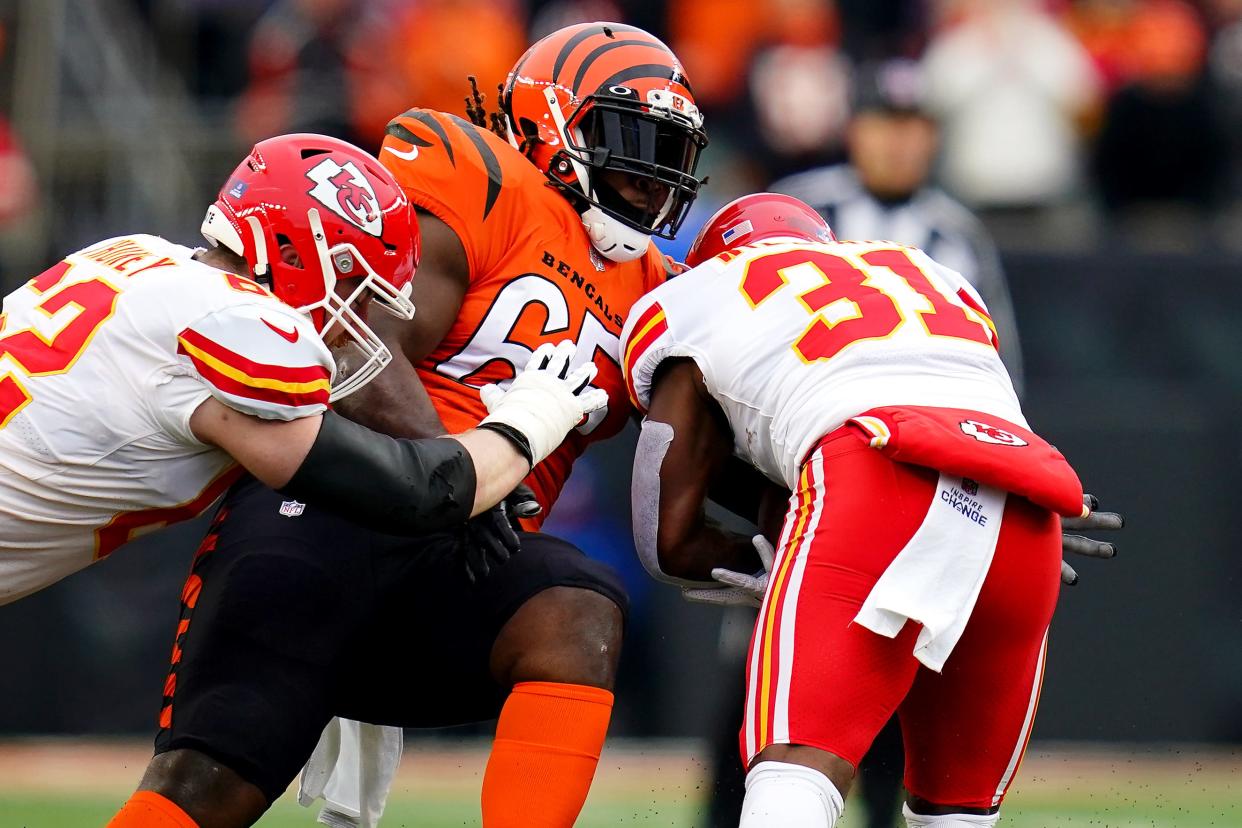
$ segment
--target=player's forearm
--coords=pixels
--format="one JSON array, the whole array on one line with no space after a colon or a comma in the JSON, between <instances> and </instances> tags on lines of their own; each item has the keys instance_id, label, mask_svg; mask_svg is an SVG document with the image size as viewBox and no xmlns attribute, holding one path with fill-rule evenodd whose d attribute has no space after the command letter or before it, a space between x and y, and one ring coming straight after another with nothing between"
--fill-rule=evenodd
<instances>
[{"instance_id":1,"label":"player's forearm","mask_svg":"<svg viewBox=\"0 0 1242 828\"><path fill-rule=\"evenodd\" d=\"M462 523L473 513L476 500L476 477L473 459L464 445L451 438L397 439L382 435L330 412L324 415L316 439L290 480L279 490L292 497L333 510L375 530L395 534L415 535L442 530Z\"/></svg>"},{"instance_id":2,"label":"player's forearm","mask_svg":"<svg viewBox=\"0 0 1242 828\"><path fill-rule=\"evenodd\" d=\"M464 447L472 459L475 470L476 484L472 516L487 510L506 497L530 471L529 461L519 450L513 441L498 433L487 429L474 429L452 437Z\"/></svg>"},{"instance_id":3,"label":"player's forearm","mask_svg":"<svg viewBox=\"0 0 1242 828\"><path fill-rule=\"evenodd\" d=\"M663 572L678 579L701 582L712 582L711 572L713 568L720 567L739 572L758 572L762 566L749 536L737 534L723 529L705 516L701 522L680 533L661 533L659 544L660 567Z\"/></svg>"}]
</instances>

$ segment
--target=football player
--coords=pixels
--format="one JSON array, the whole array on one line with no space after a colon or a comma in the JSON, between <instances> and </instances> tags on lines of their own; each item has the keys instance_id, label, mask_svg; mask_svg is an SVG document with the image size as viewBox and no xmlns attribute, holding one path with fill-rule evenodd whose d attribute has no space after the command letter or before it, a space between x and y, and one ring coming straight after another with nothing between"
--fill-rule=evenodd
<instances>
[{"instance_id":1,"label":"football player","mask_svg":"<svg viewBox=\"0 0 1242 828\"><path fill-rule=\"evenodd\" d=\"M855 769L879 729L897 712L906 738L907 825L950 828L993 825L1029 737L1044 669L1047 633L1060 585L1060 515L1079 521L1090 515L1076 474L1056 450L1030 430L997 352L998 340L985 306L965 279L915 249L887 242L838 242L815 210L791 197L767 193L745 197L723 207L702 230L687 256L692 269L636 303L622 335L626 379L634 403L646 412L634 465L633 514L636 548L650 573L721 601L717 588L763 601L750 646L741 751L748 771L741 828L831 828L840 817ZM709 482L733 454L791 493L777 544L726 534L705 521L703 503Z\"/></svg>"},{"instance_id":2,"label":"football player","mask_svg":"<svg viewBox=\"0 0 1242 828\"><path fill-rule=\"evenodd\" d=\"M561 540L538 531L541 515L526 520L519 554L474 585L446 560L460 538L444 533L409 543L366 532L311 507L295 521L278 517L279 496L255 485L233 489L195 564L154 761L116 826L152 824L250 825L289 784L333 714L392 725L431 726L500 718L481 796L486 828L572 826L588 792L610 718L626 595L617 574ZM420 311L412 320L374 320L398 357L378 379L345 403L348 415L397 437L430 437L472 426L487 414L481 389L491 382L505 388L538 348L564 338L577 343L575 366L595 365L594 387L608 394L608 405L594 412L526 481L545 515L586 445L617 433L631 412L619 364L619 336L634 301L666 279L666 268L650 237L674 235L700 185L694 170L707 138L683 69L668 47L646 32L623 24L591 23L561 29L533 45L508 75L492 130L451 114L414 108L391 122L379 158L393 173L418 213L424 249L412 295ZM507 523L494 512L479 516L468 542L477 549ZM273 583L266 573L296 559L302 576Z\"/></svg>"},{"instance_id":3,"label":"football player","mask_svg":"<svg viewBox=\"0 0 1242 828\"><path fill-rule=\"evenodd\" d=\"M602 391L583 391L591 368L567 371L572 345L538 354L556 370L533 365L506 394L488 391L495 410L478 428L443 440L395 440L346 421L327 407L372 379L391 357L365 320L368 307L376 306L406 320L415 314L408 293L420 239L408 201L389 173L373 158L342 141L315 135L290 135L259 143L223 187L201 226L213 249L196 251L147 234L113 238L72 254L4 299L0 336L0 604L17 599L107 556L137 534L197 516L246 470L285 493L287 511L310 499L389 531L416 533L455 525L495 504L590 411L604 403ZM331 351L346 347L353 369L338 373Z\"/></svg>"}]
</instances>

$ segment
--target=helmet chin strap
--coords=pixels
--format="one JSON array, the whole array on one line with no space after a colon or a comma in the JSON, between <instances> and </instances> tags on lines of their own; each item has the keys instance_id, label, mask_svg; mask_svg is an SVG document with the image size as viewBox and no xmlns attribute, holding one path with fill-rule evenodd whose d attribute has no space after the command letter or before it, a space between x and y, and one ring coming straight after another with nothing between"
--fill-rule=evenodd
<instances>
[{"instance_id":1,"label":"helmet chin strap","mask_svg":"<svg viewBox=\"0 0 1242 828\"><path fill-rule=\"evenodd\" d=\"M650 235L634 229L617 220L598 207L593 205L581 212L581 219L596 250L607 259L620 263L636 260L644 255L650 243ZM589 170L575 155L570 146L567 125L554 89L548 88L544 92L550 115L563 143L565 154L574 172L579 190L588 197L593 194ZM582 136L577 134L578 144L583 142Z\"/></svg>"},{"instance_id":2,"label":"helmet chin strap","mask_svg":"<svg viewBox=\"0 0 1242 828\"><path fill-rule=\"evenodd\" d=\"M599 253L609 260L620 263L636 260L645 254L650 243L650 236L621 223L597 207L592 206L581 213L581 218L593 245Z\"/></svg>"}]
</instances>

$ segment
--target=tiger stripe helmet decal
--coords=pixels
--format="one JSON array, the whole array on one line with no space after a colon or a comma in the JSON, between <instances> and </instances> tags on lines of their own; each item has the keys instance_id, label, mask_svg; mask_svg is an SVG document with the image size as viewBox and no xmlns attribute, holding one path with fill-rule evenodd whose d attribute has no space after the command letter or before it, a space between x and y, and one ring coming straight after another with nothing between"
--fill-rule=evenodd
<instances>
[{"instance_id":1,"label":"tiger stripe helmet decal","mask_svg":"<svg viewBox=\"0 0 1242 828\"><path fill-rule=\"evenodd\" d=\"M638 28L620 24L595 22L566 27L536 42L516 64L502 89L500 105L508 121L511 140L577 206L599 252L617 261L628 261L644 253L652 234L670 239L676 233L702 182L694 175L700 153L708 142L690 84L679 60L661 40ZM629 179L646 179L646 203L638 204L618 190L617 178L603 173L617 173Z\"/></svg>"}]
</instances>

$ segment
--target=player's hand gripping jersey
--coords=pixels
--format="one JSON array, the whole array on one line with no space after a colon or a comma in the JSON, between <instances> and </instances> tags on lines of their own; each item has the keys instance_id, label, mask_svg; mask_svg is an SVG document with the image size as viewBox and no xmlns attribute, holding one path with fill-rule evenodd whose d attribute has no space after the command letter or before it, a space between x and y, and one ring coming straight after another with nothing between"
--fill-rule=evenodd
<instances>
[{"instance_id":1,"label":"player's hand gripping jersey","mask_svg":"<svg viewBox=\"0 0 1242 828\"><path fill-rule=\"evenodd\" d=\"M470 265L470 282L459 315L437 348L416 368L445 426L452 432L474 426L486 413L477 388L494 381L504 388L538 345L567 338L577 343L577 363L593 360L600 370L592 385L608 392L610 406L591 415L553 454L535 468L528 481L547 514L577 458L589 442L616 434L630 411L619 361L619 335L635 300L665 280L664 261L653 246L638 260L618 264L596 254L578 213L534 165L503 139L456 116L415 108L391 123L379 158L392 171L412 203L444 221L460 238Z\"/></svg>"},{"instance_id":2,"label":"player's hand gripping jersey","mask_svg":"<svg viewBox=\"0 0 1242 828\"><path fill-rule=\"evenodd\" d=\"M974 411L1026 427L1016 396L997 352L995 335L981 299L963 277L931 260L921 251L887 242L819 243L768 241L725 253L668 282L634 305L622 339L630 395L640 408L646 409L656 368L665 357L693 357L713 398L721 404L734 433L736 453L772 479L794 490L803 460L817 440L870 409L892 406L923 406Z\"/></svg>"},{"instance_id":3,"label":"player's hand gripping jersey","mask_svg":"<svg viewBox=\"0 0 1242 828\"><path fill-rule=\"evenodd\" d=\"M229 454L197 441L189 426L190 415L210 395L242 413L285 421L325 411L335 364L310 321L252 281L194 261L192 250L148 235L110 239L71 255L5 298L0 323L0 604L23 597L105 556L139 533L199 515L240 473Z\"/></svg>"}]
</instances>

